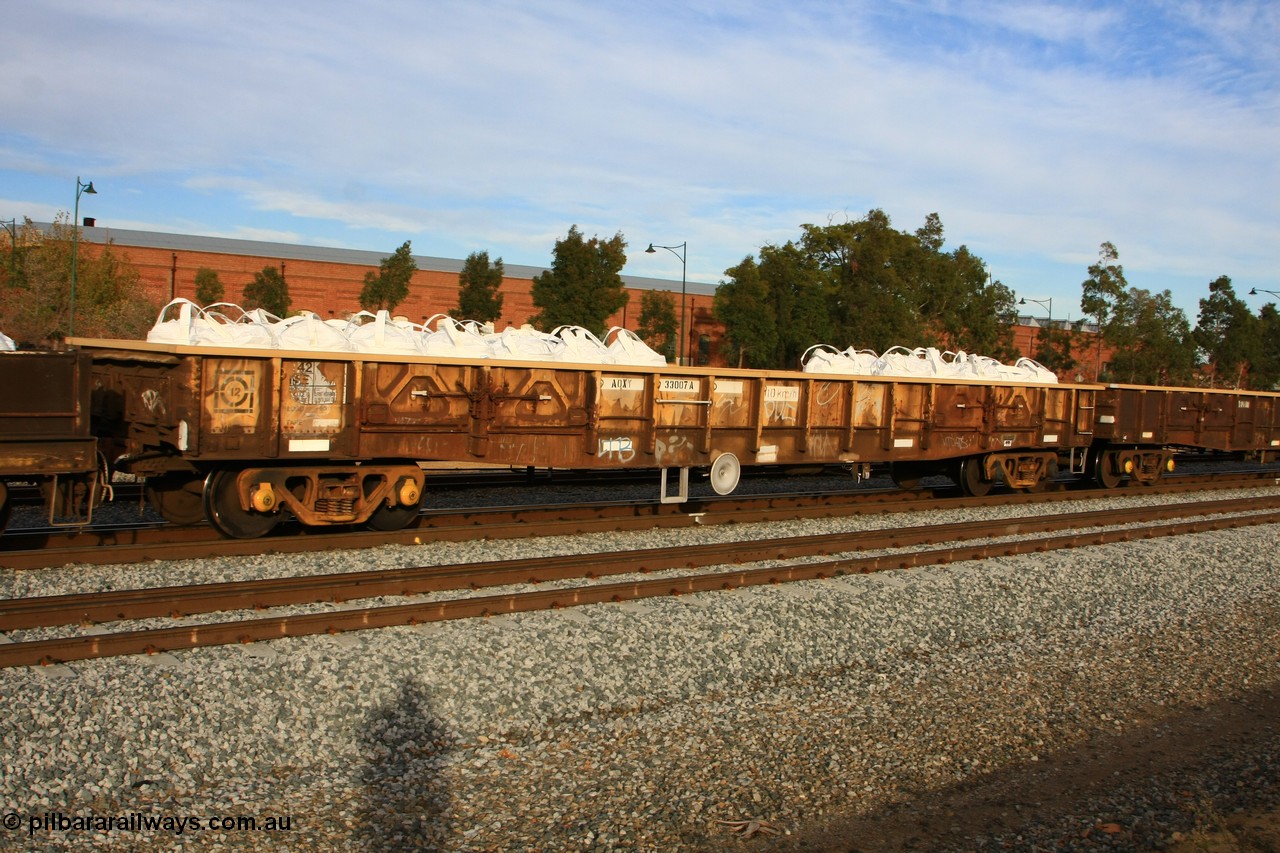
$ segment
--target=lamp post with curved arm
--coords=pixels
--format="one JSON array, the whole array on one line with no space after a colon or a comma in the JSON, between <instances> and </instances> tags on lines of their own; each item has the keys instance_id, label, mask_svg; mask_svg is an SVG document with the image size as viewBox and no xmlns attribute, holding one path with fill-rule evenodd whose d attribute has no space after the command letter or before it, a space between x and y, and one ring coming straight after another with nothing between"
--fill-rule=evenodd
<instances>
[{"instance_id":1,"label":"lamp post with curved arm","mask_svg":"<svg viewBox=\"0 0 1280 853\"><path fill-rule=\"evenodd\" d=\"M1249 291L1249 295L1260 295L1262 292L1280 298L1280 292L1266 289L1253 288Z\"/></svg>"},{"instance_id":2,"label":"lamp post with curved arm","mask_svg":"<svg viewBox=\"0 0 1280 853\"><path fill-rule=\"evenodd\" d=\"M1048 347L1048 352L1053 353L1052 303L1052 296L1045 300L1029 299L1023 298L1019 299L1019 305L1024 305L1030 302L1038 304L1047 309L1048 317L1046 324L1047 331L1046 336Z\"/></svg>"},{"instance_id":3,"label":"lamp post with curved arm","mask_svg":"<svg viewBox=\"0 0 1280 853\"><path fill-rule=\"evenodd\" d=\"M92 180L86 184L82 183L79 176L77 176L75 201L73 217L73 247L70 286L70 312L68 332L68 336L74 335L77 274L78 236L80 225L78 210L81 195L85 193L96 194Z\"/></svg>"},{"instance_id":4,"label":"lamp post with curved arm","mask_svg":"<svg viewBox=\"0 0 1280 853\"><path fill-rule=\"evenodd\" d=\"M663 246L650 243L645 253L656 253L657 248L666 249L682 261L682 283L679 330L680 334L680 343L678 356L680 365L685 365L685 344L687 335L685 325L686 285L687 279L687 241L675 246Z\"/></svg>"}]
</instances>

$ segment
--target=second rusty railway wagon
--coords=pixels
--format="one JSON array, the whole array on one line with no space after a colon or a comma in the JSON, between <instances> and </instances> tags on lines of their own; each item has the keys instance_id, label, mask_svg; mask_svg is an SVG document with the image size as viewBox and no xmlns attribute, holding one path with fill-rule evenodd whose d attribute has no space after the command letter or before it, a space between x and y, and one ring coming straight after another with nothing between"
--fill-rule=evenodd
<instances>
[{"instance_id":1,"label":"second rusty railway wagon","mask_svg":"<svg viewBox=\"0 0 1280 853\"><path fill-rule=\"evenodd\" d=\"M1170 467L1173 446L1252 451L1280 449L1280 394L917 378L439 358L386 355L205 348L123 341L78 341L92 355L94 423L105 453L119 469L146 477L152 503L170 520L190 523L206 517L226 535L259 536L290 515L307 525L364 524L385 530L405 525L415 514L426 480L421 462L583 469L647 468L661 470L663 500L685 500L690 469L707 469L716 492L732 492L745 465L889 464L897 482L907 486L926 474L947 473L970 494L983 494L996 483L1033 490L1064 469L1114 486L1125 478L1152 481ZM674 488L667 485L667 472L679 474Z\"/></svg>"},{"instance_id":2,"label":"second rusty railway wagon","mask_svg":"<svg viewBox=\"0 0 1280 853\"><path fill-rule=\"evenodd\" d=\"M89 522L101 488L96 443L91 431L90 402L91 357L83 352L18 351L0 353L0 531L6 526L11 512L10 486L22 482L40 489L50 523L81 524Z\"/></svg>"}]
</instances>

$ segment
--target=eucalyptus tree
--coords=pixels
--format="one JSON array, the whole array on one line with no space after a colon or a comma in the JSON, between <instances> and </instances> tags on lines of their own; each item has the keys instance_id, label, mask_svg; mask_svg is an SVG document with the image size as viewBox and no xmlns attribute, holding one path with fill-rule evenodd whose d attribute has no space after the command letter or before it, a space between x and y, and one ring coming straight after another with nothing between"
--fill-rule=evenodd
<instances>
[{"instance_id":1,"label":"eucalyptus tree","mask_svg":"<svg viewBox=\"0 0 1280 853\"><path fill-rule=\"evenodd\" d=\"M1250 366L1260 355L1261 343L1258 338L1258 320L1251 312L1246 304L1235 295L1230 277L1222 275L1209 284L1209 296L1199 301L1199 313L1193 338L1203 361L1209 369L1210 387L1219 384L1232 387L1240 387Z\"/></svg>"},{"instance_id":2,"label":"eucalyptus tree","mask_svg":"<svg viewBox=\"0 0 1280 853\"><path fill-rule=\"evenodd\" d=\"M1116 304L1116 323L1124 323L1128 331L1124 338L1124 345L1113 352L1109 377L1114 381L1143 384L1186 384L1192 381L1195 368L1195 355L1190 324L1182 310L1174 304L1169 289L1154 295L1145 289L1129 288Z\"/></svg>"}]
</instances>

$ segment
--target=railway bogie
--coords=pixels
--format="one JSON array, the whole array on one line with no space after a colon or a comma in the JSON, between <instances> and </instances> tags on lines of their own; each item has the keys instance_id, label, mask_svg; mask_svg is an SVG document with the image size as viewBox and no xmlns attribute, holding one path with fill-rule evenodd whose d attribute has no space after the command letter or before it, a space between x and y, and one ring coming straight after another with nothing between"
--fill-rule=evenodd
<instances>
[{"instance_id":1,"label":"railway bogie","mask_svg":"<svg viewBox=\"0 0 1280 853\"><path fill-rule=\"evenodd\" d=\"M1175 448L1275 454L1280 447L1280 395L1272 393L909 377L861 377L797 372L582 364L207 348L136 342L83 340L78 354L59 354L76 368L56 383L83 397L68 444L81 458L62 460L50 477L96 477L95 450L118 470L145 478L147 499L166 519L187 525L206 518L225 535L244 538L263 535L287 518L308 526L361 525L391 531L410 522L430 481L423 472L438 464L584 470L648 469L660 471L662 501L687 501L691 469L704 470L715 493L734 491L744 467L807 468L837 464L863 471L885 465L900 487L916 487L924 476L947 475L969 495L984 495L998 487L1035 491L1064 473L1112 487L1153 482L1169 471ZM22 453L20 433L8 431L10 468Z\"/></svg>"}]
</instances>

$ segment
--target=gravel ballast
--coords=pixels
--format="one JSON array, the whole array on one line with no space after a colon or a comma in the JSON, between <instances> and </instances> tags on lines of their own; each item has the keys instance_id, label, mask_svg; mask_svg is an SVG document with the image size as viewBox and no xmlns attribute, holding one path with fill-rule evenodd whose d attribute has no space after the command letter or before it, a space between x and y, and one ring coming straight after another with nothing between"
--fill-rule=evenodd
<instances>
[{"instance_id":1,"label":"gravel ballast","mask_svg":"<svg viewBox=\"0 0 1280 853\"><path fill-rule=\"evenodd\" d=\"M1197 708L1274 689L1280 679L1280 524L1215 533L713 594L48 667L0 671L3 696L0 849L215 849L682 850L826 848L841 820L915 807L942 792L1046 761L1105 739L1168 724ZM184 574L227 577L465 560L477 548L490 560L517 551L654 547L684 533L573 538L230 561L2 575L5 594L38 594L188 580ZM1040 827L985 827L978 836L922 841L923 849L1052 849L1066 831L1081 845L1148 850L1197 815L1152 816L1135 806L1134 815L1080 813ZM200 818L203 829L59 828L76 818ZM757 534L926 523L923 515L761 526ZM288 830L208 829L208 817L289 818ZM841 849L878 849L875 838L840 839ZM1069 504L1052 504L1044 512L1075 511ZM926 518L955 521L955 510ZM1275 743L1259 753L1280 759Z\"/></svg>"}]
</instances>

